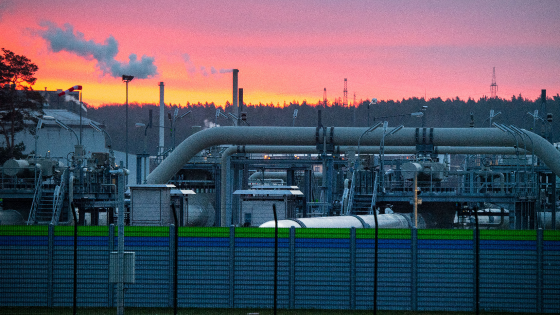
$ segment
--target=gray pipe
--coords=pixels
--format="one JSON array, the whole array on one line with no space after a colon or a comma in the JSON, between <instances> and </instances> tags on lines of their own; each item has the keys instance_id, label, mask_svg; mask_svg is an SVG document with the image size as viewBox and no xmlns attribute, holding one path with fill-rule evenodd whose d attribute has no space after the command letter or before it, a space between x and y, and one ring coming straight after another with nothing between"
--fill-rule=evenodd
<instances>
[{"instance_id":1,"label":"gray pipe","mask_svg":"<svg viewBox=\"0 0 560 315\"><path fill-rule=\"evenodd\" d=\"M301 218L294 220L278 220L278 228L291 228L289 227L301 228L375 228L375 222L374 215L358 215L354 216L335 216L327 217ZM379 228L394 228L407 229L412 227L412 220L404 214L394 213L392 214L378 214L378 222ZM259 226L260 228L275 227L275 221L268 221ZM423 218L419 215L419 228L426 228L426 223Z\"/></svg>"},{"instance_id":2,"label":"gray pipe","mask_svg":"<svg viewBox=\"0 0 560 315\"><path fill-rule=\"evenodd\" d=\"M174 176L181 167L200 151L211 146L227 144L248 145L283 145L312 146L316 144L316 128L312 127L249 127L245 128L219 127L204 130L193 135L182 142L147 178L147 184L160 184L165 183ZM492 147L513 147L515 144L510 135L497 129L489 128L433 128L433 144L437 146ZM560 153L549 143L541 137L529 131L525 131L533 141L532 146L536 154L556 175L560 175ZM340 145L357 145L358 138L367 128L341 127L339 128L326 128L328 136L333 130L333 143ZM387 139L385 146L416 146L416 128L404 128ZM378 144L382 136L382 130L375 130L363 138L363 146L369 146ZM323 130L319 130L318 137L323 140Z\"/></svg>"}]
</instances>

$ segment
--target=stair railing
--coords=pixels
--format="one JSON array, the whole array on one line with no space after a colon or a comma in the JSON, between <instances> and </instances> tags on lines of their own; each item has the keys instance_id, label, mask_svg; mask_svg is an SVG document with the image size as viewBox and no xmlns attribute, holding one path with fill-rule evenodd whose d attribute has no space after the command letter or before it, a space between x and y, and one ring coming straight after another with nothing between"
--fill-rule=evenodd
<instances>
[{"instance_id":1,"label":"stair railing","mask_svg":"<svg viewBox=\"0 0 560 315\"><path fill-rule=\"evenodd\" d=\"M53 215L51 220L51 224L57 225L59 220L62 209L64 202L64 198L66 194L67 182L68 173L68 169L65 169L64 173L63 173L60 185L55 188L53 203Z\"/></svg>"},{"instance_id":2,"label":"stair railing","mask_svg":"<svg viewBox=\"0 0 560 315\"><path fill-rule=\"evenodd\" d=\"M42 195L42 170L39 170L39 173L35 181L35 188L33 200L30 212L28 218L27 225L31 225L35 224L35 220L36 214Z\"/></svg>"},{"instance_id":3,"label":"stair railing","mask_svg":"<svg viewBox=\"0 0 560 315\"><path fill-rule=\"evenodd\" d=\"M355 187L356 175L357 171L354 171L352 175L352 178L351 187L349 191L348 203L347 210L345 214L348 215L352 213L353 202L355 191Z\"/></svg>"},{"instance_id":4,"label":"stair railing","mask_svg":"<svg viewBox=\"0 0 560 315\"><path fill-rule=\"evenodd\" d=\"M377 192L379 183L378 182L378 178L377 174L376 174L373 187L371 204L369 210L370 213L368 214L373 214L373 210L374 211L376 206Z\"/></svg>"}]
</instances>

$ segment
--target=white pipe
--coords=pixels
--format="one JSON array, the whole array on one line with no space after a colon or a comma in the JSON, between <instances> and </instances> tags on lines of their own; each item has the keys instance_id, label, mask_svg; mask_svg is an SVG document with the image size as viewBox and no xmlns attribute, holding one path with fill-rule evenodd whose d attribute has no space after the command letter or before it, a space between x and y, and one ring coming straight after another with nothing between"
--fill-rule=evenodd
<instances>
[{"instance_id":1,"label":"white pipe","mask_svg":"<svg viewBox=\"0 0 560 315\"><path fill-rule=\"evenodd\" d=\"M358 215L356 216L335 216L327 217L301 218L294 220L278 220L278 228L288 228L292 227L299 228L369 228L375 228L375 220L374 215ZM379 228L397 228L406 229L411 228L411 223L410 218L407 218L405 214L394 213L392 214L378 214L378 224ZM259 226L262 228L268 228L276 226L274 221L268 221ZM426 224L421 216L419 216L419 228L426 228Z\"/></svg>"}]
</instances>

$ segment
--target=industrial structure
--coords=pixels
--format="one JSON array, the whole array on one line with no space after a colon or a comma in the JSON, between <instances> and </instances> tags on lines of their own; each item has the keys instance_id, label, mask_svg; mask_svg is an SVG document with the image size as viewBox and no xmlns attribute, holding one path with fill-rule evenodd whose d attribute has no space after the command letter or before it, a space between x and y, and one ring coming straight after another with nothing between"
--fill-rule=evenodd
<instances>
[{"instance_id":1,"label":"industrial structure","mask_svg":"<svg viewBox=\"0 0 560 315\"><path fill-rule=\"evenodd\" d=\"M380 214L379 227L400 227L473 228L472 219L476 210L486 228L517 229L558 229L556 177L560 174L560 153L548 139L523 129L490 122L491 128L421 128L389 127L387 122L379 122L370 128L322 126L320 109L316 127L249 127L244 125L243 95L238 83L239 70L233 69L233 113L227 113L234 126L207 129L194 134L169 150L163 148L164 84L160 81L160 146L153 165L138 157L136 167L129 167L128 187L118 187L115 171L125 166L106 142L110 137L97 123L81 116L76 127L77 114L68 109L46 109L35 134L27 140L35 142L35 154L24 160L10 160L3 165L1 194L5 209L18 210L26 224L62 224L71 222L71 204L78 206L80 224L109 224L114 222L124 208L125 223L131 225L164 225L171 222L170 204L180 205L181 226L261 226L272 219L271 204L277 205L286 226L305 227L374 227L370 216ZM77 141L59 141L73 134ZM152 200L150 208L137 200ZM124 205L117 205L123 195ZM158 213L157 219L148 212ZM347 90L345 78L345 103Z\"/></svg>"}]
</instances>

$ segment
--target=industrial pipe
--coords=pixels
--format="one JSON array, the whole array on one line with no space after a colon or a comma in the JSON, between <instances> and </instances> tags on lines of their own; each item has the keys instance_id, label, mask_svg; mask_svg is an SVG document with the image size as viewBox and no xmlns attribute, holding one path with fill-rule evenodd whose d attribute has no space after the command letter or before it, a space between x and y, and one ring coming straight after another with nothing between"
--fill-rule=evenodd
<instances>
[{"instance_id":1,"label":"industrial pipe","mask_svg":"<svg viewBox=\"0 0 560 315\"><path fill-rule=\"evenodd\" d=\"M300 228L375 228L375 215L356 215L354 216L338 216L322 217L290 219L282 220L278 221L278 228L292 228L290 227ZM391 214L378 214L378 220L379 228L394 228L407 229L412 227L412 221L410 217L405 214L395 213ZM418 217L419 224L418 228L424 228L428 227L427 224L420 214ZM274 221L268 221L259 226L260 228L274 227Z\"/></svg>"},{"instance_id":2,"label":"industrial pipe","mask_svg":"<svg viewBox=\"0 0 560 315\"><path fill-rule=\"evenodd\" d=\"M328 138L334 144L355 146L365 128L343 127L319 129L312 127L250 127L244 128L220 127L203 130L191 136L182 142L147 178L147 184L158 184L165 183L173 177L182 166L203 149L213 146L226 144L247 145L281 145L312 146L316 145L318 139ZM513 147L515 143L508 134L494 128L433 128L431 140L434 146ZM560 175L560 153L547 141L541 137L529 131L525 131L532 140L532 147L527 150L534 149L536 154L556 175ZM403 128L400 132L387 139L386 146L415 146L417 141L416 132L418 128ZM370 146L379 143L383 132L376 130L363 139L363 144Z\"/></svg>"}]
</instances>

